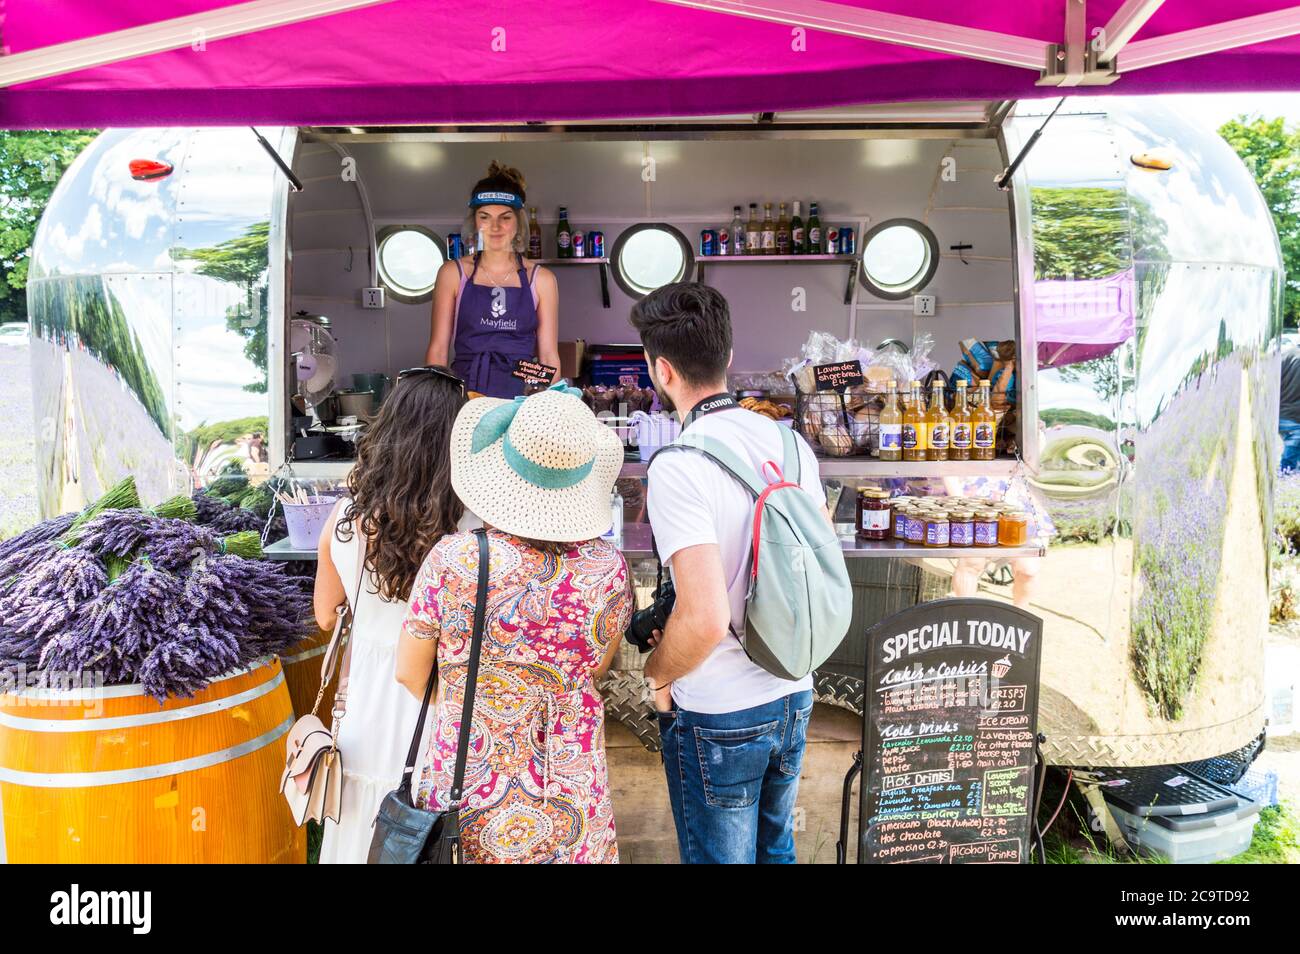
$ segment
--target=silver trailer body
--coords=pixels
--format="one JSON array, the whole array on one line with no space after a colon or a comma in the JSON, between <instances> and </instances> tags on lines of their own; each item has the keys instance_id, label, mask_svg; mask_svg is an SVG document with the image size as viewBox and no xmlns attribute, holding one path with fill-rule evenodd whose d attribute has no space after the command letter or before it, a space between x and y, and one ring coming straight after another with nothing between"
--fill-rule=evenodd
<instances>
[{"instance_id":1,"label":"silver trailer body","mask_svg":"<svg viewBox=\"0 0 1300 954\"><path fill-rule=\"evenodd\" d=\"M983 129L858 132L844 130L659 134L657 148L692 161L696 187L730 193L727 141L770 137L773 174L813 177L799 189L825 191L815 157L858 148L882 183L911 162L919 185L913 216L931 221L944 247L975 235L991 252L963 264L946 252L936 280L949 282L939 301L988 280L935 334L963 338L962 314L1005 324L1018 340L1022 465L995 476L1026 481L1056 527L1047 556L1014 570L1038 577L1029 609L1045 618L1040 721L1049 760L1072 765L1158 764L1219 755L1249 743L1264 725L1263 645L1267 626L1272 487L1276 470L1281 259L1271 219L1248 170L1215 133L1150 102L1093 99L1058 114L1004 196L988 183L1043 120L1036 104L1021 104L1014 117ZM261 130L309 186L291 199L287 180L245 129L107 130L81 155L58 186L38 233L29 283L41 506L46 515L79 507L125 473L135 473L147 499L190 490L235 458L252 474L270 473L283 462L287 397L286 323L313 263L347 243L362 273L383 213L384 174L370 178L372 198L334 173L340 143L393 176L418 153L408 134L318 136L292 129ZM866 325L917 327L905 311L858 296L847 311L750 334L756 369L774 366L765 346L784 354L814 326L875 342ZM577 128L536 143L535 166L615 141L643 145L651 140L633 129L596 136ZM943 199L934 165L948 155L980 156L969 198ZM426 333L416 319L353 338L382 340L384 370L423 362L390 357ZM445 136L425 135L445 164L458 148L479 150L454 178L461 193L490 149L474 135ZM351 196L354 240L331 239L339 208L310 208L311 195ZM125 171L135 157L170 161L176 172L157 182L134 182ZM618 227L646 218L639 192L606 226L610 246ZM604 188L590 169L574 167L571 193ZM1133 162L1152 152L1172 156L1172 168L1156 172ZM446 225L463 214L463 195L444 203ZM526 144L531 133L521 129L485 141ZM757 277L739 296L772 294ZM902 185L881 201L904 202ZM865 181L859 206L875 201ZM683 191L681 209L700 200Z\"/></svg>"}]
</instances>

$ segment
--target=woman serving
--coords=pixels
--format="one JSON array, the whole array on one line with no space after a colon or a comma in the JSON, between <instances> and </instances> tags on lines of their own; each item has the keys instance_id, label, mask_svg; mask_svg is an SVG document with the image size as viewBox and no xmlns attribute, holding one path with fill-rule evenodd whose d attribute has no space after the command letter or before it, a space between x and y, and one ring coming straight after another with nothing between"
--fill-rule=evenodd
<instances>
[{"instance_id":1,"label":"woman serving","mask_svg":"<svg viewBox=\"0 0 1300 954\"><path fill-rule=\"evenodd\" d=\"M501 399L522 395L525 382L512 374L519 360L536 361L558 369L558 286L551 271L525 261L522 254L527 239L521 215L525 200L524 178L517 170L493 161L486 177L474 185L468 205L471 211L463 231L481 238L471 265L460 260L447 261L439 270L433 296L432 329L426 360L429 365L446 365L454 331L455 357L451 365L470 390Z\"/></svg>"}]
</instances>

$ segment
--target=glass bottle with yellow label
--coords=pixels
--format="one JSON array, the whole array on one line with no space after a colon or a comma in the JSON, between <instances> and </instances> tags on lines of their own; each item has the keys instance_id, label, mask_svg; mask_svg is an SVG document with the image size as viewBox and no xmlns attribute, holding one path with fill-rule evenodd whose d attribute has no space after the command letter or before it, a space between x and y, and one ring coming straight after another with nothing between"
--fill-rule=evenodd
<instances>
[{"instance_id":1,"label":"glass bottle with yellow label","mask_svg":"<svg viewBox=\"0 0 1300 954\"><path fill-rule=\"evenodd\" d=\"M991 407L990 385L988 379L980 380L979 398L975 409L972 413L973 425L973 437L972 460L994 460L996 453L996 417Z\"/></svg>"},{"instance_id":2,"label":"glass bottle with yellow label","mask_svg":"<svg viewBox=\"0 0 1300 954\"><path fill-rule=\"evenodd\" d=\"M937 379L933 382L927 421L927 438L926 460L941 461L948 459L951 424L946 405L943 380Z\"/></svg>"},{"instance_id":3,"label":"glass bottle with yellow label","mask_svg":"<svg viewBox=\"0 0 1300 954\"><path fill-rule=\"evenodd\" d=\"M920 381L910 381L910 399L903 413L902 433L903 461L926 461L927 434L927 423L924 400Z\"/></svg>"},{"instance_id":4,"label":"glass bottle with yellow label","mask_svg":"<svg viewBox=\"0 0 1300 954\"><path fill-rule=\"evenodd\" d=\"M967 461L971 459L973 439L973 422L968 400L967 382L959 379L956 383L956 395L951 418L952 424L950 436L949 459Z\"/></svg>"}]
</instances>

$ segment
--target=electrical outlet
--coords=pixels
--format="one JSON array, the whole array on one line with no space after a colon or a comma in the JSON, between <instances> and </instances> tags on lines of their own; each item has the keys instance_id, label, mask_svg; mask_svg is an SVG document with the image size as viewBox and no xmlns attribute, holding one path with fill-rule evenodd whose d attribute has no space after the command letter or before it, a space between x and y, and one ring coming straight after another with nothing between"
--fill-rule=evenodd
<instances>
[{"instance_id":1,"label":"electrical outlet","mask_svg":"<svg viewBox=\"0 0 1300 954\"><path fill-rule=\"evenodd\" d=\"M385 307L385 296L383 287L369 287L362 290L362 307L369 309L381 309Z\"/></svg>"},{"instance_id":2,"label":"electrical outlet","mask_svg":"<svg viewBox=\"0 0 1300 954\"><path fill-rule=\"evenodd\" d=\"M913 310L914 316L927 317L931 317L935 315L936 303L935 295L914 295L913 304Z\"/></svg>"}]
</instances>

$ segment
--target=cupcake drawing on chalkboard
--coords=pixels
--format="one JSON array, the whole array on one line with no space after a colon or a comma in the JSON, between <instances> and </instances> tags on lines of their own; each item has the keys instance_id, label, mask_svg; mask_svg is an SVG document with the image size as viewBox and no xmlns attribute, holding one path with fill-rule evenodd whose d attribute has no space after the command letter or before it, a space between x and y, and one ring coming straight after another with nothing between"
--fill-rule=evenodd
<instances>
[{"instance_id":1,"label":"cupcake drawing on chalkboard","mask_svg":"<svg viewBox=\"0 0 1300 954\"><path fill-rule=\"evenodd\" d=\"M992 673L995 678L1002 678L1007 675L1012 665L1009 655L1004 655L1003 657L992 664Z\"/></svg>"}]
</instances>

